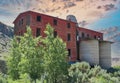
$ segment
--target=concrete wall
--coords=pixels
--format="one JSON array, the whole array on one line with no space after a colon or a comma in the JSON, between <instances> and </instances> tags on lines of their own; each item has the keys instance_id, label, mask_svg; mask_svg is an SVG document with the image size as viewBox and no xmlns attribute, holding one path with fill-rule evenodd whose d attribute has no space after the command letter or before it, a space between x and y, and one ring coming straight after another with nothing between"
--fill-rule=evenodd
<instances>
[{"instance_id":1,"label":"concrete wall","mask_svg":"<svg viewBox=\"0 0 120 83\"><path fill-rule=\"evenodd\" d=\"M100 53L99 51L100 55L99 53L100 59L99 61L101 62L99 62L101 67L104 68L110 68L111 66L111 43L109 42L102 41L99 43Z\"/></svg>"},{"instance_id":2,"label":"concrete wall","mask_svg":"<svg viewBox=\"0 0 120 83\"><path fill-rule=\"evenodd\" d=\"M80 45L80 57L82 61L86 61L90 63L92 65L96 65L97 64L98 66L99 62L99 44L98 40L81 40Z\"/></svg>"}]
</instances>

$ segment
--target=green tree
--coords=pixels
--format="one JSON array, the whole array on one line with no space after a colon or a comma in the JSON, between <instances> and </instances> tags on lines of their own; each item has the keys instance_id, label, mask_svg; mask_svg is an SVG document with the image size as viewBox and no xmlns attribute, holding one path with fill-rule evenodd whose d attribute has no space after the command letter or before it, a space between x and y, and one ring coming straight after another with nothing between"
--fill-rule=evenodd
<instances>
[{"instance_id":1,"label":"green tree","mask_svg":"<svg viewBox=\"0 0 120 83\"><path fill-rule=\"evenodd\" d=\"M19 75L19 70L18 65L20 61L21 56L20 53L19 44L16 37L15 37L12 42L12 45L10 55L8 58L7 62L8 68L8 73L13 80L15 80L19 79L20 73Z\"/></svg>"},{"instance_id":2,"label":"green tree","mask_svg":"<svg viewBox=\"0 0 120 83\"><path fill-rule=\"evenodd\" d=\"M11 54L9 59L8 62L9 75L16 79L17 78L19 77L19 74L28 74L32 80L33 81L36 83L36 79L40 78L43 71L43 65L42 67L43 61L43 52L42 47L43 49L42 45L39 44L41 37L34 38L32 35L31 29L28 26L27 28L27 33L26 33L22 36L18 37L20 38L18 39L15 38L13 42L12 54Z\"/></svg>"},{"instance_id":3,"label":"green tree","mask_svg":"<svg viewBox=\"0 0 120 83\"><path fill-rule=\"evenodd\" d=\"M48 24L46 28L45 34L46 34L45 40L44 38L43 41L42 41L45 46L44 47L44 64L45 72L45 76L47 80L47 83L64 83L64 80L67 74L68 63L66 59L67 59L67 55L66 44L61 40L63 39L61 39L57 36L56 38L54 37L53 32L54 31L52 27Z\"/></svg>"}]
</instances>

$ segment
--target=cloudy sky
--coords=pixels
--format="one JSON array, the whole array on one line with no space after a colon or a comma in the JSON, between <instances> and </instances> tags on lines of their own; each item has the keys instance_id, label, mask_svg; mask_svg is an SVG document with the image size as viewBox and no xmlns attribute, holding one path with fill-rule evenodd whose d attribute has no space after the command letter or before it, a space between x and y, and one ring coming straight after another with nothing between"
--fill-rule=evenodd
<instances>
[{"instance_id":1,"label":"cloudy sky","mask_svg":"<svg viewBox=\"0 0 120 83\"><path fill-rule=\"evenodd\" d=\"M56 17L64 19L66 19L66 16L71 14L75 16L76 17L79 24L81 26L85 28L87 28L103 32L104 34L104 39L106 40L110 40L115 42L112 46L112 55L115 56L120 56L120 51L117 49L120 49L120 0L0 0L0 21L8 25L13 26L14 26L12 23L15 19L19 13L30 10L53 16Z\"/></svg>"}]
</instances>

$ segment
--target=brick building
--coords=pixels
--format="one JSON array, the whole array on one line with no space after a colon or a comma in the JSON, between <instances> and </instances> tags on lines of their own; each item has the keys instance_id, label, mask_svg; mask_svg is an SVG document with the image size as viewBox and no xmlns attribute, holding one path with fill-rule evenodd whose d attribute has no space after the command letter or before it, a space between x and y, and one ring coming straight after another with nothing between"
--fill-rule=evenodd
<instances>
[{"instance_id":1,"label":"brick building","mask_svg":"<svg viewBox=\"0 0 120 83\"><path fill-rule=\"evenodd\" d=\"M48 24L49 23L54 29L54 35L57 36L58 36L63 39L64 42L66 42L67 47L66 47L68 51L69 60L72 62L75 62L79 60L83 61L82 60L81 56L87 56L84 54L82 55L80 51L81 49L81 42L83 41L87 41L94 40L98 42L103 41L103 35L102 33L87 29L83 28L77 26L77 22L72 20L71 18L70 20L70 18L66 20L55 17L50 16L43 14L31 11L25 11L27 12L20 13L13 23L14 23L14 34L17 35L24 35L22 34L26 32L26 27L27 25L31 27L33 35L34 36L36 37L39 36L45 37L44 31L47 23ZM89 60L85 59L85 60L89 62ZM98 57L99 55L101 53L98 53ZM94 56L96 56L95 53ZM94 60L91 61L94 62ZM99 65L99 62L98 63Z\"/></svg>"}]
</instances>

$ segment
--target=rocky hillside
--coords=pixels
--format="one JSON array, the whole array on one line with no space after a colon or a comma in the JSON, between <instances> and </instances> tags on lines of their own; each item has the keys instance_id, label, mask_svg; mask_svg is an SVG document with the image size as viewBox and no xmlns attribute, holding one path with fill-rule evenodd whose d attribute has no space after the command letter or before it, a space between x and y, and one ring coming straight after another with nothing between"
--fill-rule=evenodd
<instances>
[{"instance_id":1,"label":"rocky hillside","mask_svg":"<svg viewBox=\"0 0 120 83\"><path fill-rule=\"evenodd\" d=\"M13 36L13 27L8 26L1 22L0 23L0 60L3 56L3 54L7 53L10 46L10 42Z\"/></svg>"},{"instance_id":2,"label":"rocky hillside","mask_svg":"<svg viewBox=\"0 0 120 83\"><path fill-rule=\"evenodd\" d=\"M10 45L11 47L10 43L13 37L13 27L8 26L5 24L1 22L0 23L0 72L6 73L7 68L6 67L5 56L7 56L9 51Z\"/></svg>"}]
</instances>

